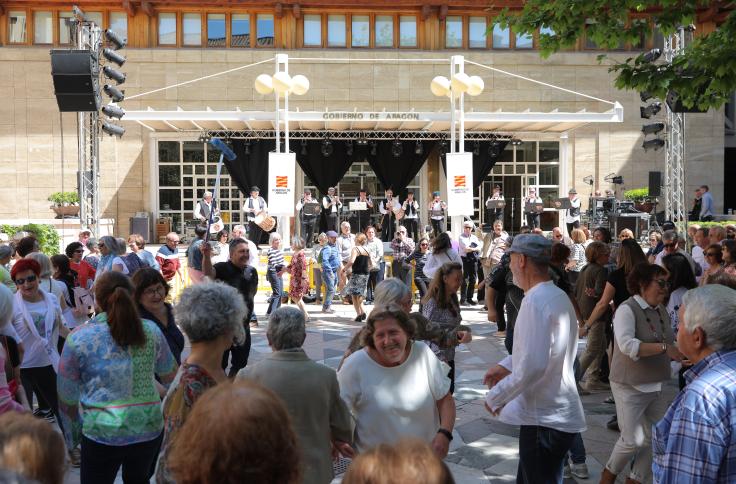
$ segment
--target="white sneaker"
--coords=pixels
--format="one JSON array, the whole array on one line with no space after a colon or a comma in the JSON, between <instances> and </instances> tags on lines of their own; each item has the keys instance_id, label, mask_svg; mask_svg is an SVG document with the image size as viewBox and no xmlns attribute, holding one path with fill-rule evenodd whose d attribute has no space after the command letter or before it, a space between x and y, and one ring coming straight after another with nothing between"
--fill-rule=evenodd
<instances>
[{"instance_id":1,"label":"white sneaker","mask_svg":"<svg viewBox=\"0 0 736 484\"><path fill-rule=\"evenodd\" d=\"M571 472L573 476L583 479L589 479L589 472L586 463L575 464L573 463L571 468Z\"/></svg>"},{"instance_id":2,"label":"white sneaker","mask_svg":"<svg viewBox=\"0 0 736 484\"><path fill-rule=\"evenodd\" d=\"M568 479L572 477L572 473L570 465L568 462L565 462L563 469L563 479Z\"/></svg>"}]
</instances>

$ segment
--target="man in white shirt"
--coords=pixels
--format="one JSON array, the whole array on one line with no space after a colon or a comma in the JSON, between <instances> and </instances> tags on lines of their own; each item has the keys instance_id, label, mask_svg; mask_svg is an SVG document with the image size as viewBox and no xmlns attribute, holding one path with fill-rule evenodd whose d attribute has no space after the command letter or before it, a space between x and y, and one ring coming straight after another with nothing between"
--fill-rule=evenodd
<instances>
[{"instance_id":1,"label":"man in white shirt","mask_svg":"<svg viewBox=\"0 0 736 484\"><path fill-rule=\"evenodd\" d=\"M385 270L384 249L383 242L375 236L375 227L369 226L365 231L367 242L365 247L371 257L372 267L369 277L366 302L373 303L374 290L377 284L384 280Z\"/></svg>"},{"instance_id":2,"label":"man in white shirt","mask_svg":"<svg viewBox=\"0 0 736 484\"><path fill-rule=\"evenodd\" d=\"M515 285L525 292L515 325L512 356L507 357L487 372L483 381L490 389L486 396L486 408L503 422L520 426L519 445L519 482L531 483L544 482L562 482L563 462L576 434L586 430L583 408L576 387L573 367L577 346L577 328L575 312L568 296L549 279L548 267L551 251L551 242L542 236L534 234L522 234L515 237L509 251L511 255L510 265Z\"/></svg>"},{"instance_id":3,"label":"man in white shirt","mask_svg":"<svg viewBox=\"0 0 736 484\"><path fill-rule=\"evenodd\" d=\"M488 201L504 201L504 197L501 192L501 188L499 185L495 185L493 189L493 194L489 197ZM493 213L494 221L500 220L503 221L504 219L504 208L496 208L491 210Z\"/></svg>"},{"instance_id":4,"label":"man in white shirt","mask_svg":"<svg viewBox=\"0 0 736 484\"><path fill-rule=\"evenodd\" d=\"M331 231L339 232L339 211L342 206L342 203L337 195L334 187L329 187L327 196L323 197L322 203L327 217L327 231L333 230Z\"/></svg>"},{"instance_id":5,"label":"man in white shirt","mask_svg":"<svg viewBox=\"0 0 736 484\"><path fill-rule=\"evenodd\" d=\"M414 191L409 191L407 194L407 198L402 204L401 209L404 213L403 217L400 224L406 228L408 236L415 241L419 240L418 224L419 218L419 205L414 196Z\"/></svg>"},{"instance_id":6,"label":"man in white shirt","mask_svg":"<svg viewBox=\"0 0 736 484\"><path fill-rule=\"evenodd\" d=\"M319 203L312 199L312 191L305 187L303 196L296 205L296 209L299 213L301 218L301 236L304 240L307 248L311 248L313 240L315 224L319 211Z\"/></svg>"},{"instance_id":7,"label":"man in white shirt","mask_svg":"<svg viewBox=\"0 0 736 484\"><path fill-rule=\"evenodd\" d=\"M429 205L430 221L432 228L434 237L445 231L447 227L444 227L445 213L447 206L445 202L441 200L439 191L435 191L433 194L433 199Z\"/></svg>"},{"instance_id":8,"label":"man in white shirt","mask_svg":"<svg viewBox=\"0 0 736 484\"><path fill-rule=\"evenodd\" d=\"M539 228L540 226L540 213L535 210L533 211L527 211L526 204L534 204L535 209L537 205L541 205L543 202L541 198L537 196L535 189L530 187L528 190L528 195L524 199L524 206L527 223L530 229Z\"/></svg>"},{"instance_id":9,"label":"man in white shirt","mask_svg":"<svg viewBox=\"0 0 736 484\"><path fill-rule=\"evenodd\" d=\"M568 197L570 201L571 208L566 210L566 214L565 221L566 223L568 236L570 236L573 229L579 228L581 215L580 214L581 201L577 196L577 192L575 188L571 188L568 193Z\"/></svg>"},{"instance_id":10,"label":"man in white shirt","mask_svg":"<svg viewBox=\"0 0 736 484\"><path fill-rule=\"evenodd\" d=\"M477 264L482 248L480 241L476 235L472 233L473 224L470 220L463 223L463 232L458 239L459 247L459 253L461 257L463 268L463 280L461 286L461 306L466 304L475 305L476 303L473 299L473 295L475 291L475 286L477 275Z\"/></svg>"},{"instance_id":11,"label":"man in white shirt","mask_svg":"<svg viewBox=\"0 0 736 484\"><path fill-rule=\"evenodd\" d=\"M394 239L396 228L396 213L400 210L401 206L399 198L393 195L393 190L390 188L385 191L385 198L379 202L379 211L383 216L381 219L382 233L382 240L385 242L389 242Z\"/></svg>"},{"instance_id":12,"label":"man in white shirt","mask_svg":"<svg viewBox=\"0 0 736 484\"><path fill-rule=\"evenodd\" d=\"M692 256L682 249L678 248L678 244L680 239L677 233L673 230L667 230L662 234L663 250L655 257L655 264L664 267L662 260L665 256L676 253L680 253L687 259L690 264L694 274L697 277L702 275L702 267L696 264Z\"/></svg>"},{"instance_id":13,"label":"man in white shirt","mask_svg":"<svg viewBox=\"0 0 736 484\"><path fill-rule=\"evenodd\" d=\"M197 202L193 214L195 218L199 220L201 224L206 224L213 209L213 194L209 191L205 191L203 195L203 199ZM218 216L219 212L215 203L214 208L214 216Z\"/></svg>"},{"instance_id":14,"label":"man in white shirt","mask_svg":"<svg viewBox=\"0 0 736 484\"><path fill-rule=\"evenodd\" d=\"M260 189L256 186L252 186L250 192L250 197L244 201L243 211L245 212L248 223L248 238L256 244L259 244L262 237L263 231L255 222L256 216L267 211L267 204L263 197L259 196Z\"/></svg>"},{"instance_id":15,"label":"man in white shirt","mask_svg":"<svg viewBox=\"0 0 736 484\"><path fill-rule=\"evenodd\" d=\"M705 251L709 244L709 239L706 234L706 230L699 227L695 233L694 240L696 245L693 246L692 253L692 257L695 262L700 265L703 271L706 271L709 267L709 265L705 258ZM698 283L700 278L698 277Z\"/></svg>"}]
</instances>

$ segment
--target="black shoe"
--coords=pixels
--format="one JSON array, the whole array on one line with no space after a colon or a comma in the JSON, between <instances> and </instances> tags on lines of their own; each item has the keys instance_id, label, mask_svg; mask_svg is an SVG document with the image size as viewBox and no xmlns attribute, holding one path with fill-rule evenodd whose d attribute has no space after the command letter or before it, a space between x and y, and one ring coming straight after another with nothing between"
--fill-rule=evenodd
<instances>
[{"instance_id":1,"label":"black shoe","mask_svg":"<svg viewBox=\"0 0 736 484\"><path fill-rule=\"evenodd\" d=\"M618 432L620 432L620 429L618 423L616 414L606 423L606 427L611 430Z\"/></svg>"},{"instance_id":2,"label":"black shoe","mask_svg":"<svg viewBox=\"0 0 736 484\"><path fill-rule=\"evenodd\" d=\"M354 318L355 323L356 322L361 322L362 320L362 315L359 315Z\"/></svg>"},{"instance_id":3,"label":"black shoe","mask_svg":"<svg viewBox=\"0 0 736 484\"><path fill-rule=\"evenodd\" d=\"M473 306L477 305L477 302L471 299L471 300L468 301L468 304L472 306Z\"/></svg>"},{"instance_id":4,"label":"black shoe","mask_svg":"<svg viewBox=\"0 0 736 484\"><path fill-rule=\"evenodd\" d=\"M460 303L461 306L466 306L468 305L467 301L463 300L461 300Z\"/></svg>"},{"instance_id":5,"label":"black shoe","mask_svg":"<svg viewBox=\"0 0 736 484\"><path fill-rule=\"evenodd\" d=\"M364 312L361 316L361 321L365 321L367 318L367 314L365 313Z\"/></svg>"}]
</instances>

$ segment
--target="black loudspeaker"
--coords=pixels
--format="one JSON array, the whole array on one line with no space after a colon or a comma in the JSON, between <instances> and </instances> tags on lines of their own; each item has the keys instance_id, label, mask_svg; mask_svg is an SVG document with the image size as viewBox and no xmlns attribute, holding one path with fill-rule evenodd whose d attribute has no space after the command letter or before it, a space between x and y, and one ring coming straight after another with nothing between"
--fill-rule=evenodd
<instances>
[{"instance_id":1,"label":"black loudspeaker","mask_svg":"<svg viewBox=\"0 0 736 484\"><path fill-rule=\"evenodd\" d=\"M151 226L149 217L132 217L129 219L130 225L130 229L129 233L134 234L140 234L143 238L146 243L151 243Z\"/></svg>"},{"instance_id":2,"label":"black loudspeaker","mask_svg":"<svg viewBox=\"0 0 736 484\"><path fill-rule=\"evenodd\" d=\"M51 59L53 83L58 106L61 112L90 112L99 111L101 104L101 96L99 90L99 62L93 54L86 50L51 50Z\"/></svg>"},{"instance_id":3,"label":"black loudspeaker","mask_svg":"<svg viewBox=\"0 0 736 484\"><path fill-rule=\"evenodd\" d=\"M656 171L649 171L649 181L648 188L650 197L657 197L661 196L662 176L662 172Z\"/></svg>"},{"instance_id":4,"label":"black loudspeaker","mask_svg":"<svg viewBox=\"0 0 736 484\"><path fill-rule=\"evenodd\" d=\"M667 94L666 98L666 102L669 107L673 112L680 113L705 113L706 111L700 109L696 106L689 108L685 107L679 99L678 92L670 90Z\"/></svg>"}]
</instances>

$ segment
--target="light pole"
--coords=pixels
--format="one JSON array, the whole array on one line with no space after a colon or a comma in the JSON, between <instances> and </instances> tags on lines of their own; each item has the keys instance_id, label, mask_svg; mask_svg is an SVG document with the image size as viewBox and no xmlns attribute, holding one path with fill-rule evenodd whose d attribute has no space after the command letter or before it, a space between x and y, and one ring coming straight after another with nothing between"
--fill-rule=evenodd
<instances>
[{"instance_id":1,"label":"light pole","mask_svg":"<svg viewBox=\"0 0 736 484\"><path fill-rule=\"evenodd\" d=\"M474 184L472 178L472 153L465 153L464 146L464 94L475 96L481 94L484 88L484 81L478 76L469 76L464 73L464 55L453 55L450 60L450 79L443 76L437 76L431 81L430 88L433 94L439 97L447 96L450 100L450 152L446 157L448 192L448 212L452 220L451 227L453 234L460 234L463 214L473 213L472 201ZM455 172L455 167L450 168L451 163L465 165L465 175L457 175L465 181L462 187L454 183L457 177L449 175ZM450 201L456 194L461 196L462 200L452 202L455 207L451 207ZM468 177L467 164L470 164ZM460 202L463 206L457 206Z\"/></svg>"},{"instance_id":2,"label":"light pole","mask_svg":"<svg viewBox=\"0 0 736 484\"><path fill-rule=\"evenodd\" d=\"M257 92L263 95L268 95L275 91L275 139L276 147L275 152L269 154L269 203L273 215L279 215L279 230L284 241L290 240L288 217L294 216L295 158L289 149L289 94L302 95L308 92L310 86L309 81L305 76L301 75L290 76L288 72L288 54L277 54L275 58L276 62L274 75L262 74L257 76L254 85ZM281 151L281 126L280 97L284 97L284 152ZM275 183L275 177L276 170L281 175L286 176L288 181L286 187L279 185L283 182Z\"/></svg>"}]
</instances>

